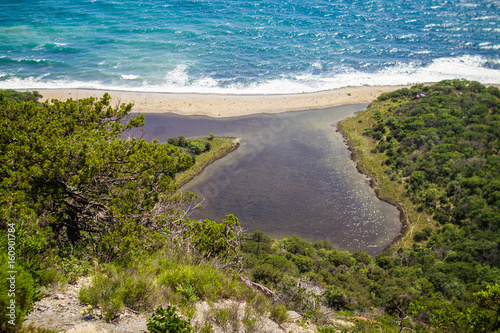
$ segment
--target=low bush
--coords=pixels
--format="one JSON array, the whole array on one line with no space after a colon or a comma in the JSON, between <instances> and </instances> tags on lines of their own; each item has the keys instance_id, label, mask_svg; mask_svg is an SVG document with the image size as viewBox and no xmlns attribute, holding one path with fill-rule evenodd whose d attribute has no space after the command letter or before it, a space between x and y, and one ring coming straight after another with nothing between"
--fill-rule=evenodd
<instances>
[{"instance_id":1,"label":"low bush","mask_svg":"<svg viewBox=\"0 0 500 333\"><path fill-rule=\"evenodd\" d=\"M188 285L192 287L196 296L205 299L214 300L222 293L224 288L228 285L228 279L222 272L215 269L204 263L198 264L200 265L179 264L175 267L165 269L159 276L159 283L166 286L176 289L178 285Z\"/></svg>"},{"instance_id":2,"label":"low bush","mask_svg":"<svg viewBox=\"0 0 500 333\"><path fill-rule=\"evenodd\" d=\"M271 308L270 313L271 318L280 325L287 321L289 318L288 314L288 310L286 306L282 304L280 304Z\"/></svg>"},{"instance_id":3,"label":"low bush","mask_svg":"<svg viewBox=\"0 0 500 333\"><path fill-rule=\"evenodd\" d=\"M234 304L230 304L226 306L222 307L212 307L208 316L209 320L216 324L218 326L225 332L239 332L241 324L239 313L240 307L238 303Z\"/></svg>"},{"instance_id":4,"label":"low bush","mask_svg":"<svg viewBox=\"0 0 500 333\"><path fill-rule=\"evenodd\" d=\"M252 290L248 293L247 305L253 309L257 315L261 316L268 311L268 310L270 306L270 302L266 297L259 293L257 293Z\"/></svg>"},{"instance_id":5,"label":"low bush","mask_svg":"<svg viewBox=\"0 0 500 333\"><path fill-rule=\"evenodd\" d=\"M248 333L259 332L260 326L258 315L253 309L247 306L245 309L245 311L242 319L245 332Z\"/></svg>"},{"instance_id":6,"label":"low bush","mask_svg":"<svg viewBox=\"0 0 500 333\"><path fill-rule=\"evenodd\" d=\"M186 321L179 317L176 313L176 306L169 306L165 309L159 305L150 318L147 319L147 328L150 333L170 333L193 332L192 326Z\"/></svg>"},{"instance_id":7,"label":"low bush","mask_svg":"<svg viewBox=\"0 0 500 333\"><path fill-rule=\"evenodd\" d=\"M197 261L194 257L175 255L165 250L152 254L140 256L130 262L110 264L102 267L101 272L95 275L91 286L82 288L80 292L80 300L100 309L107 320L113 319L124 306L139 311L153 310L154 305L172 303L187 305L200 299L207 300L216 300L220 298L245 298L249 292L247 287L238 280L237 275L231 277L207 263Z\"/></svg>"},{"instance_id":8,"label":"low bush","mask_svg":"<svg viewBox=\"0 0 500 333\"><path fill-rule=\"evenodd\" d=\"M100 308L105 319L109 320L113 319L122 308L126 306L132 309L140 311L151 309L153 305L168 298L169 292L157 284L151 270L143 266L124 268L114 264L110 264L100 273L95 275L91 286L81 288L79 297L82 302L91 304L92 306Z\"/></svg>"}]
</instances>

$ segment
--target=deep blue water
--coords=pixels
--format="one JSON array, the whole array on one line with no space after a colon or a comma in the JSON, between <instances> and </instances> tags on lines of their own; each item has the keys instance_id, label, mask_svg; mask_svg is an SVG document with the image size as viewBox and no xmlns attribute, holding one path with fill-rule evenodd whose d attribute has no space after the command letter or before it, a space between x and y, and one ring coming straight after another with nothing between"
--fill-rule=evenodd
<instances>
[{"instance_id":1,"label":"deep blue water","mask_svg":"<svg viewBox=\"0 0 500 333\"><path fill-rule=\"evenodd\" d=\"M500 2L496 0L424 0L420 1L386 0L272 0L260 1L226 0L123 1L93 0L24 1L2 0L0 4L0 88L95 88L174 92L259 93L286 93L316 91L352 85L402 84L435 81L447 78L466 78L483 82L500 84Z\"/></svg>"}]
</instances>

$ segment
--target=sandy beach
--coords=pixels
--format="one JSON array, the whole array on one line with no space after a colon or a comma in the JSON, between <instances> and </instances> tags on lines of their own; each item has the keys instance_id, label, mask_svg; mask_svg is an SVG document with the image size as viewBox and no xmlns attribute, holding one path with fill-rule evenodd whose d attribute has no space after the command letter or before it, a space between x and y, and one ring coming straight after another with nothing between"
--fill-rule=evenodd
<instances>
[{"instance_id":1,"label":"sandy beach","mask_svg":"<svg viewBox=\"0 0 500 333\"><path fill-rule=\"evenodd\" d=\"M217 117L229 117L261 113L275 113L282 112L319 109L351 104L369 103L378 97L381 93L395 90L407 86L363 86L359 87L349 87L320 92L284 95L228 95L206 94L194 94L188 93L184 94L166 93L119 91L107 91L112 97L112 103L134 103L133 112L152 113L173 113L185 115L203 115ZM29 89L39 91L43 96L43 101L55 99L64 100L71 98L76 99L91 97L101 97L106 91L102 90L70 89Z\"/></svg>"}]
</instances>

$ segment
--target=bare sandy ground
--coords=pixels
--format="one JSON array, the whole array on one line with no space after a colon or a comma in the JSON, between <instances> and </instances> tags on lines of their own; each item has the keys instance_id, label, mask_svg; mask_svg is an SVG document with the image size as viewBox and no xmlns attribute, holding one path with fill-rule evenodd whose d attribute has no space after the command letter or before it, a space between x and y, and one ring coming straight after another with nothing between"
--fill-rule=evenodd
<instances>
[{"instance_id":1,"label":"bare sandy ground","mask_svg":"<svg viewBox=\"0 0 500 333\"><path fill-rule=\"evenodd\" d=\"M276 113L280 112L319 109L351 104L370 103L382 93L396 90L406 86L363 86L359 87L349 87L326 91L310 93L283 95L236 95L159 93L145 92L113 91L107 91L111 95L113 104L128 103L134 103L133 112L152 113L173 113L187 115L204 115L216 117L228 117L262 113ZM64 100L71 98L76 99L90 97L102 97L106 90L66 89L29 89L39 91L43 96L43 101L55 99Z\"/></svg>"}]
</instances>

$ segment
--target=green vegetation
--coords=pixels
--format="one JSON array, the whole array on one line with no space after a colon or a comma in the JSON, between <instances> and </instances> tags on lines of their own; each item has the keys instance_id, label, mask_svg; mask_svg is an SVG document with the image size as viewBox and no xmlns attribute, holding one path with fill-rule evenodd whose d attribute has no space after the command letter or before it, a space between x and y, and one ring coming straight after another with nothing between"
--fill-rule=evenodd
<instances>
[{"instance_id":1,"label":"green vegetation","mask_svg":"<svg viewBox=\"0 0 500 333\"><path fill-rule=\"evenodd\" d=\"M159 306L148 320L147 327L150 333L170 333L193 332L191 325L187 322L179 317L176 313L176 306L168 306L165 310L163 307Z\"/></svg>"},{"instance_id":2,"label":"green vegetation","mask_svg":"<svg viewBox=\"0 0 500 333\"><path fill-rule=\"evenodd\" d=\"M125 133L144 124L144 115L130 117L131 104L112 107L108 93L98 100L92 98L44 103L37 102L39 94L0 91L0 193L0 263L2 270L2 290L8 290L7 272L16 269L16 292L15 327L7 323L11 296L0 294L1 331L18 330L31 305L51 284L75 280L80 276L93 273L93 284L82 290L81 299L101 310L104 318L110 320L125 306L143 311L150 311L157 305L170 302L189 303L199 298L211 300L229 296L248 297L250 290L232 278L232 267L239 266L239 238L241 228L237 218L229 214L221 224L209 220L195 221L188 218L197 197L191 193L176 193L175 176L197 164L190 146L197 147L205 142L217 147L219 155L226 147L214 138L187 141L179 147L168 143L123 138ZM7 233L15 235L15 267L11 267L6 256L9 248Z\"/></svg>"},{"instance_id":3,"label":"green vegetation","mask_svg":"<svg viewBox=\"0 0 500 333\"><path fill-rule=\"evenodd\" d=\"M208 138L187 140L187 146L180 149L194 156L195 163L192 167L176 174L175 180L178 187L181 187L192 179L197 175L202 172L205 168L216 160L221 158L239 147L239 143L235 142L234 138L222 138L214 137L211 132ZM179 139L169 139L170 141ZM192 147L198 147L193 149ZM195 153L199 151L201 153Z\"/></svg>"},{"instance_id":4,"label":"green vegetation","mask_svg":"<svg viewBox=\"0 0 500 333\"><path fill-rule=\"evenodd\" d=\"M288 314L288 310L286 306L282 304L278 304L278 305L271 308L270 314L271 318L279 324L281 325L289 319Z\"/></svg>"},{"instance_id":5,"label":"green vegetation","mask_svg":"<svg viewBox=\"0 0 500 333\"><path fill-rule=\"evenodd\" d=\"M360 250L352 253L337 250L327 240L311 243L294 236L278 241L258 231L243 235L237 217L229 215L221 222L191 220L188 215L196 200L193 194L176 192L181 173L199 165L203 156L217 149L218 137L189 140L179 137L164 143L122 138L121 134L145 123L142 116L130 118L131 105L111 107L107 93L103 98L39 104L36 95L28 93L0 92L0 193L0 267L7 271L8 227L14 226L16 237L18 311L16 321L19 325L31 305L51 284L76 280L83 275L92 275L92 284L81 289L80 299L111 321L124 308L145 312L157 310L149 319L148 328L151 332L184 331L210 332L214 324L226 330L259 331L259 317L270 316L281 325L288 320L287 308L302 314L302 321L316 324L320 333L342 330L325 310L333 311L335 317L356 324L347 331L360 332L494 332L500 330L500 158L500 90L474 82L451 80L428 86L420 85L383 94L366 110L340 124L361 170L373 177L372 184L383 199L398 205L406 231L393 245L375 258ZM195 301L208 301L211 308L208 320L199 327L191 327ZM0 300L2 331L18 331L4 324L9 297L2 293ZM215 305L219 299L231 299L247 306ZM220 151L232 150L232 139L226 139ZM2 277L2 291L6 288L6 275ZM272 303L264 294L273 296Z\"/></svg>"},{"instance_id":6,"label":"green vegetation","mask_svg":"<svg viewBox=\"0 0 500 333\"><path fill-rule=\"evenodd\" d=\"M410 224L404 239L396 245L404 247L389 255L391 259L422 269L422 274L432 285L434 292L442 295L448 301L447 306L429 313L430 322L439 327L453 327L458 330L467 316L477 318L477 308L472 307L465 311L466 307L473 304L474 293L499 283L500 203L497 198L499 180L498 145L500 141L500 91L494 87L487 88L476 82L453 80L430 86L417 85L411 88L383 94L367 110L341 124L342 129L349 137L355 156L366 172L374 176L382 196L397 203L407 214ZM412 256L405 255L409 250L414 251L418 249L425 261L415 266ZM498 317L492 319L486 316L479 321L484 325L487 321L498 330ZM478 331L477 324L470 323Z\"/></svg>"},{"instance_id":7,"label":"green vegetation","mask_svg":"<svg viewBox=\"0 0 500 333\"><path fill-rule=\"evenodd\" d=\"M405 238L374 258L361 251L350 253L335 250L327 241L308 243L294 236L277 242L260 232L245 235L241 250L246 259L246 267L253 279L279 292L285 304L307 316L327 331L334 326L325 325L320 310L321 303L350 317L356 314L370 317L371 321L358 321L354 331L399 331L405 327L417 331L488 332L500 329L498 294L500 286L500 215L496 184L499 180L497 157L500 137L498 122L500 118L500 92L495 88L487 88L475 82L459 81L445 81L433 86L419 86L384 94L365 111L341 123L341 128L349 137L349 141L362 170L374 176L373 184L380 195L404 209L403 220L409 224Z\"/></svg>"},{"instance_id":8,"label":"green vegetation","mask_svg":"<svg viewBox=\"0 0 500 333\"><path fill-rule=\"evenodd\" d=\"M5 252L0 253L0 290L2 291L0 297L0 331L7 330L10 321L16 324L22 321L36 296L35 294L33 278L22 265L17 265L13 268L8 265L9 260ZM15 299L15 304L11 303L10 299ZM9 273L13 271L18 272L15 274Z\"/></svg>"},{"instance_id":9,"label":"green vegetation","mask_svg":"<svg viewBox=\"0 0 500 333\"><path fill-rule=\"evenodd\" d=\"M432 219L432 215L418 209L408 197L403 194L406 192L405 186L401 180L388 173L389 170L385 164L385 158L384 154L378 154L377 145L377 141L365 134L376 124L376 119L372 116L377 113L400 105L402 101L395 99L372 102L367 110L358 112L355 117L349 118L339 123L339 129L345 136L351 149L353 159L358 162L358 170L363 173L371 176L371 185L375 190L379 198L392 204L398 207L401 212L400 218L403 226L404 237L395 240L394 246L398 246L407 247L413 244L412 234L430 226L428 221Z\"/></svg>"}]
</instances>

